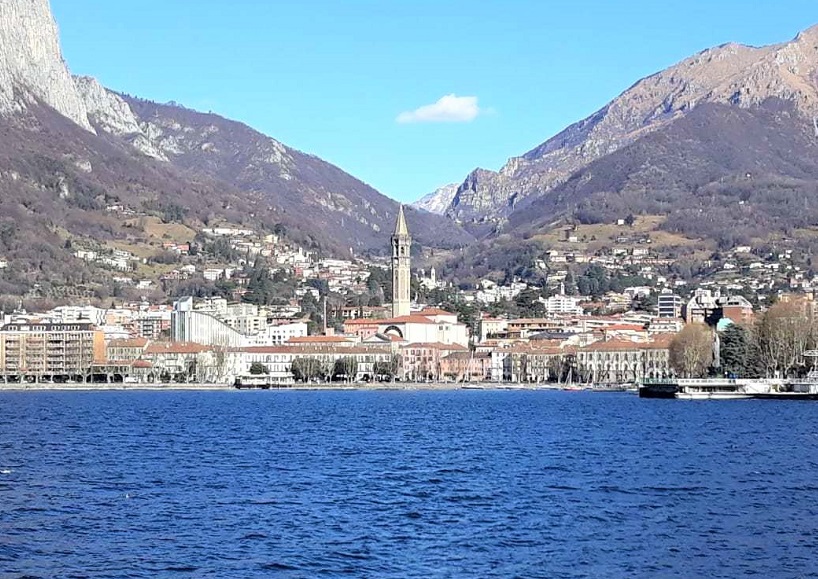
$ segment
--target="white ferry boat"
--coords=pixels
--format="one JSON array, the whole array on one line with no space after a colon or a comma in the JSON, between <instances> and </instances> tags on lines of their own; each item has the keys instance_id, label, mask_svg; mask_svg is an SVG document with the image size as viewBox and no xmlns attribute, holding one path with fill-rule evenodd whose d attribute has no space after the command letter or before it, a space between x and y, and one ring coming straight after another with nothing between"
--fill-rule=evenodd
<instances>
[{"instance_id":1,"label":"white ferry boat","mask_svg":"<svg viewBox=\"0 0 818 579\"><path fill-rule=\"evenodd\" d=\"M699 399L735 399L746 398L742 383L738 379L720 378L694 379L675 378L665 378L661 379L647 379L640 385L639 392L640 397L647 398L670 398L694 400Z\"/></svg>"},{"instance_id":2,"label":"white ferry boat","mask_svg":"<svg viewBox=\"0 0 818 579\"><path fill-rule=\"evenodd\" d=\"M678 379L674 378L647 380L640 386L639 395L644 398L672 398L686 400L724 400L747 399L799 399L803 400L818 399L818 373L811 373L809 378L797 380L783 380L763 379L759 380L722 378L694 379Z\"/></svg>"},{"instance_id":3,"label":"white ferry boat","mask_svg":"<svg viewBox=\"0 0 818 579\"><path fill-rule=\"evenodd\" d=\"M724 379L712 378L714 379L689 380L680 380L675 395L675 399L692 400L720 400L749 399L774 391L775 384L769 382L756 380Z\"/></svg>"},{"instance_id":4,"label":"white ferry boat","mask_svg":"<svg viewBox=\"0 0 818 579\"><path fill-rule=\"evenodd\" d=\"M787 380L780 384L774 385L770 392L760 394L754 397L765 399L785 399L808 400L818 400L818 371L812 369L805 378Z\"/></svg>"}]
</instances>

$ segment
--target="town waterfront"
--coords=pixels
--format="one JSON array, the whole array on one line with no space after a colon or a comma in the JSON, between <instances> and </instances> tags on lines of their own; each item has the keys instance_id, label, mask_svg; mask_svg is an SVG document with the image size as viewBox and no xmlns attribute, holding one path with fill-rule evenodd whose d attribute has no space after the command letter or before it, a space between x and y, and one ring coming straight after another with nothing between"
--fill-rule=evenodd
<instances>
[{"instance_id":1,"label":"town waterfront","mask_svg":"<svg viewBox=\"0 0 818 579\"><path fill-rule=\"evenodd\" d=\"M266 386L249 386L241 387L219 383L91 383L16 383L0 384L0 392L26 392L49 391L81 392L110 391L131 392L154 391L210 391L253 390L310 391L333 391L338 390L383 391L460 390L547 390L580 389L580 385L554 382L546 383L480 382L432 382L391 381L377 382L355 382L298 382L274 384ZM591 390L591 385L582 385L581 389ZM596 390L600 392L608 392L612 390Z\"/></svg>"},{"instance_id":2,"label":"town waterfront","mask_svg":"<svg viewBox=\"0 0 818 579\"><path fill-rule=\"evenodd\" d=\"M0 576L152 577L186 573L199 577L329 576L404 577L733 577L750 574L768 577L806 576L817 572L815 541L818 519L816 404L741 401L729 404L679 403L612 392L464 391L77 392L0 392Z\"/></svg>"}]
</instances>

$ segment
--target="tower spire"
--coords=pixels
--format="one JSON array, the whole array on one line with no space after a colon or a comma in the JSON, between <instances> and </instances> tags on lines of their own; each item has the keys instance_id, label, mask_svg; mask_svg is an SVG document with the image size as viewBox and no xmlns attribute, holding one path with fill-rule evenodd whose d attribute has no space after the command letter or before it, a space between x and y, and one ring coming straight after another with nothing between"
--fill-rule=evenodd
<instances>
[{"instance_id":1,"label":"tower spire","mask_svg":"<svg viewBox=\"0 0 818 579\"><path fill-rule=\"evenodd\" d=\"M393 317L405 316L410 314L410 306L411 266L410 259L411 239L405 218L403 205L400 205L394 233L391 237L393 294L392 299L392 313Z\"/></svg>"},{"instance_id":2,"label":"tower spire","mask_svg":"<svg viewBox=\"0 0 818 579\"><path fill-rule=\"evenodd\" d=\"M403 203L399 207L399 211L396 223L395 235L409 235L408 229L404 213Z\"/></svg>"}]
</instances>

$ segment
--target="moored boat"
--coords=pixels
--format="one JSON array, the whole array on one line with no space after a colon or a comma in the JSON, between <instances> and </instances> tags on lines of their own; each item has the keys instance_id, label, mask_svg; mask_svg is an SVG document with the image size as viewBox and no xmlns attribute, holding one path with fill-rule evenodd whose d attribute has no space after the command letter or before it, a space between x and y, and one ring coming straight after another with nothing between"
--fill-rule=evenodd
<instances>
[{"instance_id":1,"label":"moored boat","mask_svg":"<svg viewBox=\"0 0 818 579\"><path fill-rule=\"evenodd\" d=\"M705 383L687 384L680 384L675 394L675 399L688 400L723 400L746 399L752 397L741 384L736 384L735 381L730 382L721 380L712 380Z\"/></svg>"},{"instance_id":2,"label":"moored boat","mask_svg":"<svg viewBox=\"0 0 818 579\"><path fill-rule=\"evenodd\" d=\"M620 383L594 383L591 388L595 392L636 392L637 388L635 384L630 382L624 382Z\"/></svg>"},{"instance_id":3,"label":"moored boat","mask_svg":"<svg viewBox=\"0 0 818 579\"><path fill-rule=\"evenodd\" d=\"M765 392L756 396L757 398L766 399L818 400L818 371L812 370L805 378L791 379L780 383L773 386L769 392Z\"/></svg>"},{"instance_id":4,"label":"moored boat","mask_svg":"<svg viewBox=\"0 0 818 579\"><path fill-rule=\"evenodd\" d=\"M682 379L674 378L645 380L639 389L639 396L645 398L671 398L687 400L730 400L743 399L818 400L818 375L806 379L785 381L779 380L763 380L720 378L696 379Z\"/></svg>"}]
</instances>

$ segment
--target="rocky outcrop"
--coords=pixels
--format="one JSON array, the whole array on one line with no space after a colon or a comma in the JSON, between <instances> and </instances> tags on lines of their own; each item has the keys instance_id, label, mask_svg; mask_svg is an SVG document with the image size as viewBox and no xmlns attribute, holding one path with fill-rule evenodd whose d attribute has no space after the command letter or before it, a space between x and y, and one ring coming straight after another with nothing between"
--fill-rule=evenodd
<instances>
[{"instance_id":1,"label":"rocky outcrop","mask_svg":"<svg viewBox=\"0 0 818 579\"><path fill-rule=\"evenodd\" d=\"M75 77L74 82L88 112L88 117L97 129L126 140L135 148L147 156L166 161L168 160L164 152L143 130L127 102L115 93L106 89L95 79L91 77Z\"/></svg>"},{"instance_id":2,"label":"rocky outcrop","mask_svg":"<svg viewBox=\"0 0 818 579\"><path fill-rule=\"evenodd\" d=\"M426 195L411 205L414 207L432 213L441 215L444 214L450 205L457 191L459 184L455 183L446 185L437 189L433 192Z\"/></svg>"},{"instance_id":3,"label":"rocky outcrop","mask_svg":"<svg viewBox=\"0 0 818 579\"><path fill-rule=\"evenodd\" d=\"M756 106L773 97L791 102L810 123L818 113L818 26L802 32L790 43L757 48L732 43L706 50L667 69L638 82L595 114L571 126L539 146L519 157L513 158L499 172L480 170L473 172L460 187L446 213L461 221L502 220L516 208L550 191L588 164L678 120L703 103L727 104L746 108Z\"/></svg>"},{"instance_id":4,"label":"rocky outcrop","mask_svg":"<svg viewBox=\"0 0 818 579\"><path fill-rule=\"evenodd\" d=\"M57 28L48 0L1 0L0 5L0 114L7 115L22 112L37 101L46 104L88 131L93 131L84 103L80 97L69 72L62 58Z\"/></svg>"}]
</instances>

